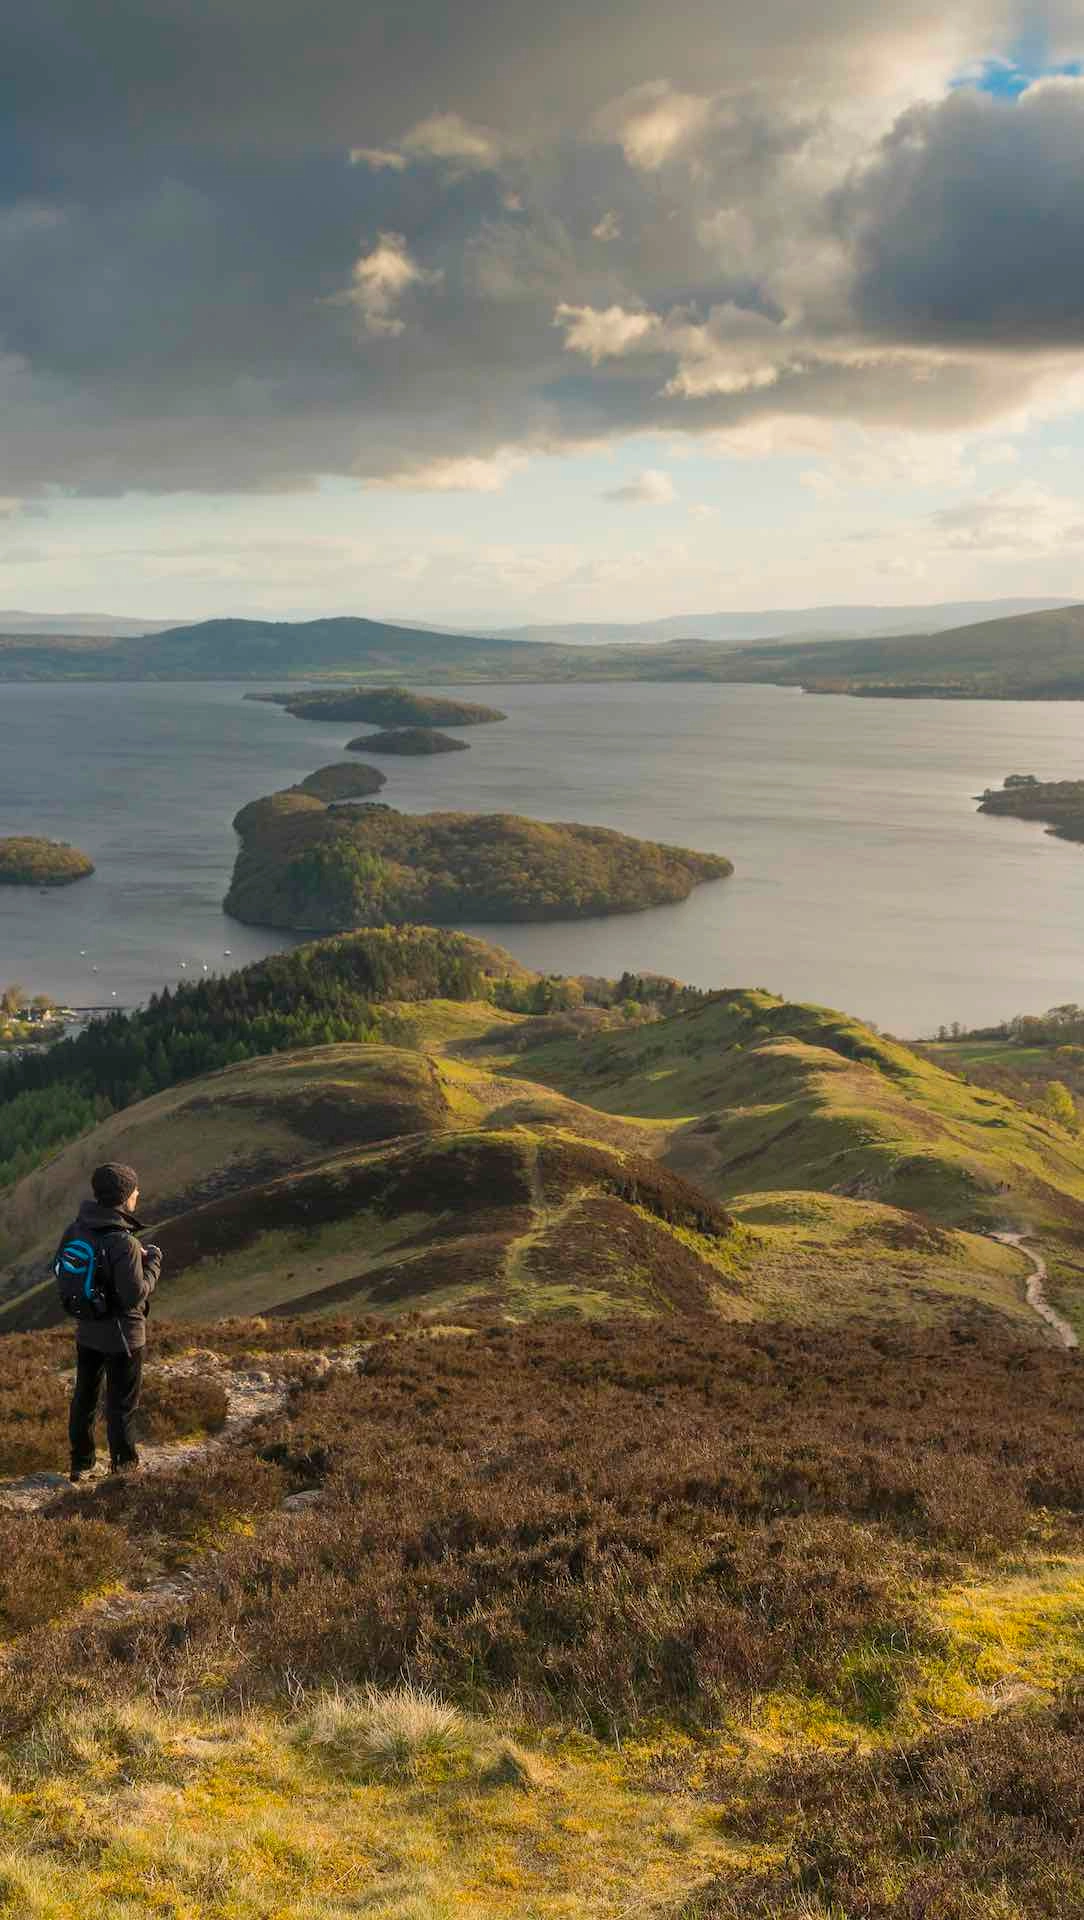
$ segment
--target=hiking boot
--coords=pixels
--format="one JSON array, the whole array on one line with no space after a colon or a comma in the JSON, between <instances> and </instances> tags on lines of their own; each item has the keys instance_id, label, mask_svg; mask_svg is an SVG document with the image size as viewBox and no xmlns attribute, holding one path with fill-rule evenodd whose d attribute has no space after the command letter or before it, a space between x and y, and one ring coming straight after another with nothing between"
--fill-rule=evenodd
<instances>
[{"instance_id":1,"label":"hiking boot","mask_svg":"<svg viewBox=\"0 0 1084 1920\"><path fill-rule=\"evenodd\" d=\"M70 1482L74 1485L99 1479L104 1476L105 1469L96 1462L81 1467L72 1466L69 1476Z\"/></svg>"},{"instance_id":2,"label":"hiking boot","mask_svg":"<svg viewBox=\"0 0 1084 1920\"><path fill-rule=\"evenodd\" d=\"M118 1476L131 1475L138 1470L140 1463L137 1456L130 1459L111 1461L109 1472L111 1476Z\"/></svg>"}]
</instances>

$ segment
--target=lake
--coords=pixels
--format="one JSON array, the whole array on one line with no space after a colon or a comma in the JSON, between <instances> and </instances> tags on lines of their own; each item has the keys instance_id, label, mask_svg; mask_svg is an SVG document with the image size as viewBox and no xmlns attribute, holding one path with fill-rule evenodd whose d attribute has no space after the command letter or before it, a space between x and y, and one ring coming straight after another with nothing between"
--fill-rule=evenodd
<instances>
[{"instance_id":1,"label":"lake","mask_svg":"<svg viewBox=\"0 0 1084 1920\"><path fill-rule=\"evenodd\" d=\"M383 798L409 811L465 808L579 821L729 855L738 869L733 880L700 888L684 905L596 922L474 929L543 970L619 974L625 969L668 973L703 986L756 985L841 1007L909 1037L955 1019L974 1025L1084 997L1084 848L1057 841L1032 824L977 815L972 796L1015 770L1050 778L1079 776L1084 707L1070 703L880 702L806 696L790 688L635 685L448 689L504 707L507 724L470 730L470 754L379 762L390 776ZM136 1004L165 983L239 965L294 942L233 923L220 910L236 847L230 820L241 805L338 758L357 727L294 720L275 707L245 700L238 684L0 685L0 834L40 833L82 846L99 869L92 879L58 892L0 888L0 977L78 1004Z\"/></svg>"}]
</instances>

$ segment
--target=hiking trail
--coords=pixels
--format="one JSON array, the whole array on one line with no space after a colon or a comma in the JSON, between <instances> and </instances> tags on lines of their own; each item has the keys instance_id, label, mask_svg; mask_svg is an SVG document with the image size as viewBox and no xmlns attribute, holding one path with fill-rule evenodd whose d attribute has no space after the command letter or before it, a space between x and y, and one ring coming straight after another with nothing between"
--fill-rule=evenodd
<instances>
[{"instance_id":1,"label":"hiking trail","mask_svg":"<svg viewBox=\"0 0 1084 1920\"><path fill-rule=\"evenodd\" d=\"M296 1377L275 1375L257 1366L231 1368L214 1351L202 1349L161 1364L159 1374L175 1378L200 1374L213 1376L226 1392L228 1413L221 1429L196 1439L140 1445L139 1477L180 1468L222 1450L259 1419L282 1410ZM31 1512L44 1507L61 1492L72 1490L68 1474L54 1470L36 1470L9 1481L0 1481L0 1509ZM327 1352L305 1352L301 1362L306 1370L347 1371L356 1366L371 1343L360 1342ZM81 1489L90 1490L106 1476L95 1475L80 1483Z\"/></svg>"},{"instance_id":2,"label":"hiking trail","mask_svg":"<svg viewBox=\"0 0 1084 1920\"><path fill-rule=\"evenodd\" d=\"M168 1471L219 1453L259 1419L284 1407L295 1376L276 1377L259 1367L229 1368L214 1352L202 1350L162 1365L161 1372L174 1377L213 1372L227 1393L227 1417L221 1429L202 1439L140 1446L139 1477ZM84 1610L110 1621L125 1622L192 1596L213 1578L223 1556L213 1549L199 1553L191 1564L152 1577L144 1586L127 1586L84 1602ZM31 1513L47 1507L60 1493L73 1491L68 1475L54 1471L37 1471L0 1484L0 1509ZM346 1372L357 1366L372 1342L359 1342L328 1353L304 1353L305 1367L318 1366L321 1372ZM321 1502L321 1493L315 1489L285 1496L280 1511L283 1515L295 1514ZM94 1476L79 1484L87 1491L101 1484L104 1476Z\"/></svg>"},{"instance_id":3,"label":"hiking trail","mask_svg":"<svg viewBox=\"0 0 1084 1920\"><path fill-rule=\"evenodd\" d=\"M1029 1244L1030 1236L1025 1232L1004 1230L989 1235L994 1241L1021 1251L1031 1261L1032 1271L1027 1281L1025 1291L1027 1303L1052 1330L1058 1343L1067 1350L1077 1350L1080 1344L1076 1331L1047 1299L1045 1288L1048 1272L1046 1260Z\"/></svg>"}]
</instances>

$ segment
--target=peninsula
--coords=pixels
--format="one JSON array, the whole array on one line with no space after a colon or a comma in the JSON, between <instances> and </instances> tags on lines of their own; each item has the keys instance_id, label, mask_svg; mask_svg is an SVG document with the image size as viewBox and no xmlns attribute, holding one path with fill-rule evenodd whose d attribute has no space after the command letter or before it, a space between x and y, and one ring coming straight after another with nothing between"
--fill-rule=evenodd
<instances>
[{"instance_id":1,"label":"peninsula","mask_svg":"<svg viewBox=\"0 0 1084 1920\"><path fill-rule=\"evenodd\" d=\"M94 873L94 865L87 855L69 845L34 836L14 836L0 839L0 885L58 887L71 884Z\"/></svg>"},{"instance_id":2,"label":"peninsula","mask_svg":"<svg viewBox=\"0 0 1084 1920\"><path fill-rule=\"evenodd\" d=\"M410 816L382 806L343 810L325 807L313 794L292 791L246 805L233 822L242 842L224 908L247 924L329 933L372 924L545 921L610 915L681 902L702 882L726 877L734 870L726 858L638 840L610 830L575 824L539 822L509 814L440 813Z\"/></svg>"},{"instance_id":3,"label":"peninsula","mask_svg":"<svg viewBox=\"0 0 1084 1920\"><path fill-rule=\"evenodd\" d=\"M347 750L353 752L367 752L398 755L430 756L469 749L469 743L425 726L390 729L359 736L348 743Z\"/></svg>"},{"instance_id":4,"label":"peninsula","mask_svg":"<svg viewBox=\"0 0 1084 1920\"><path fill-rule=\"evenodd\" d=\"M1084 842L1084 779L1042 783L1034 776L1009 776L1002 789L988 789L978 800L979 811L988 814L1006 815L1043 824L1053 836L1076 842Z\"/></svg>"},{"instance_id":5,"label":"peninsula","mask_svg":"<svg viewBox=\"0 0 1084 1920\"><path fill-rule=\"evenodd\" d=\"M284 707L293 717L330 722L357 721L377 727L411 727L466 726L495 723L508 718L503 712L483 705L421 695L402 687L387 686L374 688L358 687L256 696L261 700Z\"/></svg>"}]
</instances>

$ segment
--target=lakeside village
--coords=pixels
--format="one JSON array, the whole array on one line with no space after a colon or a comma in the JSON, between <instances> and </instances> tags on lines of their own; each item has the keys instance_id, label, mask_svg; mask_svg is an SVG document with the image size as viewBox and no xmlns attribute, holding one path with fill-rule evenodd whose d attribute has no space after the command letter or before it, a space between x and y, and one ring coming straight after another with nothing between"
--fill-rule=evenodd
<instances>
[{"instance_id":1,"label":"lakeside village","mask_svg":"<svg viewBox=\"0 0 1084 1920\"><path fill-rule=\"evenodd\" d=\"M85 1011L59 1005L44 993L31 995L17 983L0 988L0 1053L20 1053L34 1047L51 1044L85 1020Z\"/></svg>"}]
</instances>

